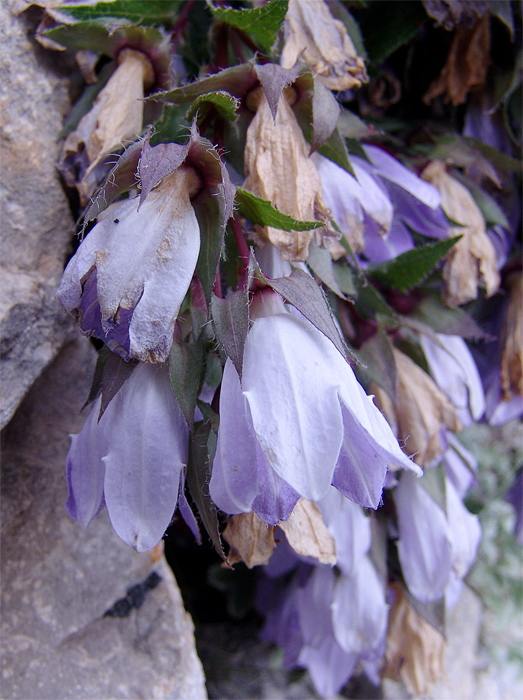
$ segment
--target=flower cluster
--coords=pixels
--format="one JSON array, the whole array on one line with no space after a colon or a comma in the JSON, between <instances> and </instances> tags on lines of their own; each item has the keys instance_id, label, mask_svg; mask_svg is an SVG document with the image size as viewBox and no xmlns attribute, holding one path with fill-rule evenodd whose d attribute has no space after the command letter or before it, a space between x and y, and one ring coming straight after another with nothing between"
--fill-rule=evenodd
<instances>
[{"instance_id":1,"label":"flower cluster","mask_svg":"<svg viewBox=\"0 0 523 700\"><path fill-rule=\"evenodd\" d=\"M456 604L481 542L481 520L466 507L480 467L456 435L477 422L497 425L523 416L522 270L516 251L519 209L513 141L517 136L509 92L504 97L505 121L496 122L486 85L488 22L507 22L491 9L473 17L453 9L450 19L435 2L415 22L426 32L436 31L433 22L456 30L442 73L391 120L377 121L402 98L393 67L373 60L372 30L378 10L395 16L397 3L369 3L350 14L342 3L270 0L237 10L213 3L166 3L165 12L144 9L140 28L129 17L111 18L110 3L94 3L92 22L77 22L79 6L67 5L44 39L74 49L89 43L105 57L97 74L97 98L79 103L76 126L66 138L60 166L68 184L78 188L84 216L83 238L64 272L57 294L59 304L76 318L80 331L101 346L85 426L72 439L66 466L69 514L86 527L105 505L117 535L140 552L157 546L178 511L198 540L204 526L223 560L260 568L256 607L266 616L263 637L283 647L286 666L307 668L320 695L330 697L355 674L364 672L377 685L383 676L401 678L411 693L425 693L440 673L444 641L437 611ZM445 113L445 100L461 105L471 91L460 134L408 119L409 109ZM191 27L212 22L206 63L196 66ZM459 68L458 55L470 56L474 39L483 65L474 75ZM175 55L170 72L165 70L166 58ZM521 511L521 498L509 496Z\"/></svg>"}]
</instances>

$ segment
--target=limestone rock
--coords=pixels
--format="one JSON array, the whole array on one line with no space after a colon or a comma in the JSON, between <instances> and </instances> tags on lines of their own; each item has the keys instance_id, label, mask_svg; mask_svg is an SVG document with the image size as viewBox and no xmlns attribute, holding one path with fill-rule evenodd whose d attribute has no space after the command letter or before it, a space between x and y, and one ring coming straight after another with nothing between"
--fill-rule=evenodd
<instances>
[{"instance_id":1,"label":"limestone rock","mask_svg":"<svg viewBox=\"0 0 523 700\"><path fill-rule=\"evenodd\" d=\"M206 697L203 672L195 650L192 621L184 609L174 578L162 555L155 563L149 553L137 554L115 536L106 514L102 512L85 531L67 516L64 507L66 492L64 468L70 433L77 433L86 417L79 414L88 392L96 356L88 340L80 339L64 348L53 364L44 371L25 398L13 419L2 433L2 552L1 587L2 699L7 700L141 698L199 700ZM135 586L147 580L154 571L161 579L156 587L141 586L141 596L129 595ZM126 616L114 616L114 610ZM113 616L104 615L111 609Z\"/></svg>"},{"instance_id":2,"label":"limestone rock","mask_svg":"<svg viewBox=\"0 0 523 700\"><path fill-rule=\"evenodd\" d=\"M13 0L5 0L0 5L0 40L3 48L0 54L0 160L2 168L2 183L0 187L0 249L1 253L0 282L0 335L2 339L0 371L0 428L7 423L32 382L53 358L72 327L71 323L57 307L54 297L70 244L73 228L72 216L55 167L58 155L58 139L64 116L69 110L68 79L59 73L63 55L47 52L30 39L33 26L26 14L15 16Z\"/></svg>"}]
</instances>

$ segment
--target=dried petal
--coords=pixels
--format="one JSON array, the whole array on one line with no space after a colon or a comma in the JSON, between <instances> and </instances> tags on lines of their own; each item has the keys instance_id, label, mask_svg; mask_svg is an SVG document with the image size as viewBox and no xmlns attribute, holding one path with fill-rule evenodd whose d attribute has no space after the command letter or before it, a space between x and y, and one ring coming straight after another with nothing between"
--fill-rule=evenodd
<instances>
[{"instance_id":1,"label":"dried petal","mask_svg":"<svg viewBox=\"0 0 523 700\"><path fill-rule=\"evenodd\" d=\"M119 65L97 98L92 108L82 119L75 130L67 138L64 144L60 167L68 184L72 187L77 185L83 205L87 202L98 183L91 176L104 157L122 146L123 141L127 139L135 140L142 130L144 85L151 83L154 78L153 70L149 61L143 53L129 49L125 49L119 53ZM75 175L79 170L80 176Z\"/></svg>"},{"instance_id":2,"label":"dried petal","mask_svg":"<svg viewBox=\"0 0 523 700\"><path fill-rule=\"evenodd\" d=\"M285 96L280 99L275 122L266 99L261 89L257 96L259 103L256 114L247 131L245 151L245 189L266 200L282 212L299 220L314 220L323 215L323 220L328 220L327 209L322 200L321 181L312 159L308 157L309 149L297 120ZM284 258L293 261L306 260L308 256L308 247L313 235L312 231L288 232L270 227L256 227L260 236L279 248Z\"/></svg>"},{"instance_id":3,"label":"dried petal","mask_svg":"<svg viewBox=\"0 0 523 700\"><path fill-rule=\"evenodd\" d=\"M441 193L443 209L448 217L461 226L452 228L452 235L461 235L462 239L455 244L447 257L443 271L446 287L444 294L446 303L451 307L468 302L477 297L479 281L482 278L486 288L486 293L488 297L496 292L499 286L499 274L497 269L496 254L492 243L486 233L483 216L467 188L447 173L444 163L440 161L434 161L422 172L422 177L436 186Z\"/></svg>"},{"instance_id":4,"label":"dried petal","mask_svg":"<svg viewBox=\"0 0 523 700\"><path fill-rule=\"evenodd\" d=\"M321 512L315 503L301 498L286 522L279 523L284 532L290 545L298 555L315 558L321 563L334 565L336 561L336 547L334 539L325 525L322 518Z\"/></svg>"},{"instance_id":5,"label":"dried petal","mask_svg":"<svg viewBox=\"0 0 523 700\"><path fill-rule=\"evenodd\" d=\"M443 658L445 643L443 635L428 623L419 615L408 601L398 584L392 584L395 600L389 616L389 620L386 650L386 666L382 675L396 680L401 678L410 694L423 695L428 694L433 684L442 676L444 671Z\"/></svg>"},{"instance_id":6,"label":"dried petal","mask_svg":"<svg viewBox=\"0 0 523 700\"><path fill-rule=\"evenodd\" d=\"M273 550L276 545L274 538L275 526L269 526L254 513L254 512L244 514L234 515L230 517L223 536L230 546L232 551L227 558L230 563L236 563L242 560L250 568L268 563Z\"/></svg>"},{"instance_id":7,"label":"dried petal","mask_svg":"<svg viewBox=\"0 0 523 700\"><path fill-rule=\"evenodd\" d=\"M394 417L398 427L398 439L406 441L406 446L409 453L416 453L414 460L419 464L425 466L430 463L443 452L441 433L443 426L454 432L460 431L461 427L454 408L451 403L426 372L402 352L394 348L394 354L397 370L397 401L394 407ZM385 411L390 411L390 401L381 387L372 387L376 394L376 402Z\"/></svg>"},{"instance_id":8,"label":"dried petal","mask_svg":"<svg viewBox=\"0 0 523 700\"><path fill-rule=\"evenodd\" d=\"M519 272L510 275L507 279L510 291L510 297L503 334L504 338L504 343L501 361L501 385L503 401L509 401L516 396L523 397L523 275Z\"/></svg>"},{"instance_id":9,"label":"dried petal","mask_svg":"<svg viewBox=\"0 0 523 700\"><path fill-rule=\"evenodd\" d=\"M444 95L444 101L457 105L464 104L470 91L480 88L485 82L490 61L490 43L489 14L487 13L472 27L458 27L455 34L446 62L439 77L432 82L422 100L427 104L440 95Z\"/></svg>"},{"instance_id":10,"label":"dried petal","mask_svg":"<svg viewBox=\"0 0 523 700\"><path fill-rule=\"evenodd\" d=\"M327 88L333 90L344 90L358 87L368 80L363 59L359 57L343 23L333 17L326 3L322 0L311 2L296 0L290 0L286 20L286 41L281 58L282 67L291 68L300 57L306 62L321 79Z\"/></svg>"}]
</instances>

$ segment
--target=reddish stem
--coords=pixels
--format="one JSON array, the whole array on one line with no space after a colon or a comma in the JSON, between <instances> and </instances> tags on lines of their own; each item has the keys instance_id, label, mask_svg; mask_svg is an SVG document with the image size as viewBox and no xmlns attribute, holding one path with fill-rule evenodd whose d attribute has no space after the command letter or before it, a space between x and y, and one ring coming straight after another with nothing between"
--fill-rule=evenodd
<instances>
[{"instance_id":1,"label":"reddish stem","mask_svg":"<svg viewBox=\"0 0 523 700\"><path fill-rule=\"evenodd\" d=\"M213 289L214 294L219 298L223 298L222 291L221 280L220 271L220 267L218 266L217 270L214 284Z\"/></svg>"},{"instance_id":2,"label":"reddish stem","mask_svg":"<svg viewBox=\"0 0 523 700\"><path fill-rule=\"evenodd\" d=\"M241 260L244 268L248 267L250 258L249 249L242 230L241 225L237 217L236 213L232 219L231 224L240 255Z\"/></svg>"},{"instance_id":3,"label":"reddish stem","mask_svg":"<svg viewBox=\"0 0 523 700\"><path fill-rule=\"evenodd\" d=\"M178 41L187 23L189 14L195 0L189 0L184 6L173 27L171 31L171 35L173 43L173 51L176 50Z\"/></svg>"}]
</instances>

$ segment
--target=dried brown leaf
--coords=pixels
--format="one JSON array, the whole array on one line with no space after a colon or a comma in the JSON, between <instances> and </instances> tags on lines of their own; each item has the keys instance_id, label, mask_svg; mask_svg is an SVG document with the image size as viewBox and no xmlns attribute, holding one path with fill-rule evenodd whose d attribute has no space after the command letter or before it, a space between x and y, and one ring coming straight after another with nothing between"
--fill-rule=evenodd
<instances>
[{"instance_id":1,"label":"dried brown leaf","mask_svg":"<svg viewBox=\"0 0 523 700\"><path fill-rule=\"evenodd\" d=\"M457 105L464 104L470 91L480 88L485 82L490 61L490 43L489 14L487 13L477 21L473 27L458 27L455 34L445 65L437 79L432 82L422 100L427 104L440 95L444 95L444 101Z\"/></svg>"},{"instance_id":2,"label":"dried brown leaf","mask_svg":"<svg viewBox=\"0 0 523 700\"><path fill-rule=\"evenodd\" d=\"M509 401L518 395L523 397L523 276L520 271L510 274L507 280L510 292L510 299L503 334L504 343L501 362L501 382L503 401Z\"/></svg>"},{"instance_id":3,"label":"dried brown leaf","mask_svg":"<svg viewBox=\"0 0 523 700\"><path fill-rule=\"evenodd\" d=\"M321 180L312 159L308 157L309 147L284 93L280 100L275 121L261 88L256 96L257 110L247 132L245 152L245 167L246 179L243 187L257 196L269 201L275 208L299 220L311 221L321 216L320 220L328 221L327 210L322 198ZM280 249L282 256L290 261L305 261L308 256L308 248L313 235L312 231L288 232L275 228L257 226L257 232L263 240L267 240ZM330 234L323 228L315 230L321 235Z\"/></svg>"},{"instance_id":4,"label":"dried brown leaf","mask_svg":"<svg viewBox=\"0 0 523 700\"><path fill-rule=\"evenodd\" d=\"M422 177L437 187L442 196L442 207L449 218L462 226L451 228L451 235L462 235L461 240L454 245L447 257L443 271L443 277L446 283L444 298L448 306L453 307L471 301L477 297L480 280L484 282L487 296L494 294L498 289L500 281L494 246L486 234L484 218L467 188L447 173L444 163L440 161L434 161L422 172Z\"/></svg>"},{"instance_id":5,"label":"dried brown leaf","mask_svg":"<svg viewBox=\"0 0 523 700\"><path fill-rule=\"evenodd\" d=\"M416 453L413 460L424 467L442 453L441 431L442 425L455 432L461 430L461 425L457 417L454 407L428 374L421 369L417 364L398 349L394 348L393 352L397 370L397 400L392 408L391 400L383 389L373 385L372 390L376 396L376 403L388 418L391 413L391 425L397 425L397 438L406 441L406 448L409 454Z\"/></svg>"},{"instance_id":6,"label":"dried brown leaf","mask_svg":"<svg viewBox=\"0 0 523 700\"><path fill-rule=\"evenodd\" d=\"M337 561L335 540L324 523L318 506L313 502L300 498L287 521L279 523L279 527L284 531L289 544L297 554L317 559L320 563L334 565Z\"/></svg>"},{"instance_id":7,"label":"dried brown leaf","mask_svg":"<svg viewBox=\"0 0 523 700\"><path fill-rule=\"evenodd\" d=\"M286 40L281 59L282 67L291 68L300 57L307 63L320 78L326 87L331 90L344 90L357 87L368 80L363 59L357 55L355 48L342 22L335 19L324 1L304 2L297 0L290 0L286 19Z\"/></svg>"},{"instance_id":8,"label":"dried brown leaf","mask_svg":"<svg viewBox=\"0 0 523 700\"><path fill-rule=\"evenodd\" d=\"M242 561L250 568L268 563L275 545L274 535L276 527L268 525L253 512L244 514L232 515L223 534L223 538L231 547L228 557L228 562L232 564Z\"/></svg>"},{"instance_id":9,"label":"dried brown leaf","mask_svg":"<svg viewBox=\"0 0 523 700\"><path fill-rule=\"evenodd\" d=\"M425 695L429 693L432 685L444 675L443 657L445 648L445 641L443 635L421 617L409 602L398 584L393 584L395 599L389 617L386 647L386 665L382 676L397 680L401 678L409 692L416 695Z\"/></svg>"}]
</instances>

